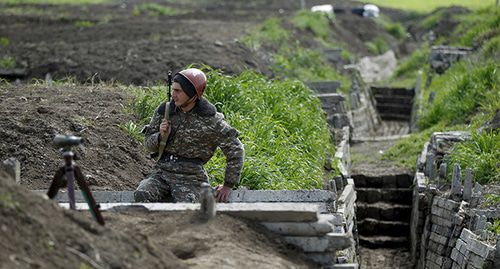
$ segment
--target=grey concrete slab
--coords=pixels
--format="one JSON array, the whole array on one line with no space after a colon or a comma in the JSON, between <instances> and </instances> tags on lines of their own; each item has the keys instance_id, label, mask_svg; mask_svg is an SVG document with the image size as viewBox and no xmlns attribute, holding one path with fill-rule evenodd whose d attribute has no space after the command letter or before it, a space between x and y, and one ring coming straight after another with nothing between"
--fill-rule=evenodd
<instances>
[{"instance_id":1,"label":"grey concrete slab","mask_svg":"<svg viewBox=\"0 0 500 269\"><path fill-rule=\"evenodd\" d=\"M215 210L220 213L224 213L235 216L259 221L276 222L314 222L318 220L319 208L318 204L304 203L218 203ZM150 211L157 211L174 212L200 210L200 204L182 203L101 203L100 206L101 211L107 211L118 206L122 212L128 209L135 210L139 205ZM88 205L85 203L76 203L76 210L88 210ZM61 207L69 208L69 203L59 203Z\"/></svg>"},{"instance_id":2,"label":"grey concrete slab","mask_svg":"<svg viewBox=\"0 0 500 269\"><path fill-rule=\"evenodd\" d=\"M286 242L299 248L305 252L322 252L338 250L347 248L354 244L354 242L351 235L344 233L329 233L325 236L319 237L297 236L288 236L282 237Z\"/></svg>"},{"instance_id":3,"label":"grey concrete slab","mask_svg":"<svg viewBox=\"0 0 500 269\"><path fill-rule=\"evenodd\" d=\"M262 223L266 228L275 233L283 235L294 236L323 236L328 233L333 232L333 226L332 222L334 217L334 215L321 214L317 222L264 222Z\"/></svg>"}]
</instances>

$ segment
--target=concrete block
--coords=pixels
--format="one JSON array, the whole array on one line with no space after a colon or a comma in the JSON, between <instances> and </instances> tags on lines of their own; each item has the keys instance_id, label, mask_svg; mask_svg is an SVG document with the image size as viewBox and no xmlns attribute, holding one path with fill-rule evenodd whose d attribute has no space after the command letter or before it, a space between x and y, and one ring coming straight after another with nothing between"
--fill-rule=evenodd
<instances>
[{"instance_id":1,"label":"concrete block","mask_svg":"<svg viewBox=\"0 0 500 269\"><path fill-rule=\"evenodd\" d=\"M473 178L473 173L472 169L468 168L467 167L464 182L463 195L463 199L468 202L470 202L472 196Z\"/></svg>"},{"instance_id":2,"label":"concrete block","mask_svg":"<svg viewBox=\"0 0 500 269\"><path fill-rule=\"evenodd\" d=\"M217 203L216 210L218 212L259 221L276 222L314 222L318 220L318 215L319 207L317 204L305 203ZM184 203L106 203L100 205L101 211L106 211L118 206L125 207L143 206L150 211L165 211L170 212L191 211L200 209L200 204ZM76 210L88 210L88 205L85 203L76 203ZM69 208L69 203L59 203L62 208Z\"/></svg>"},{"instance_id":3,"label":"concrete block","mask_svg":"<svg viewBox=\"0 0 500 269\"><path fill-rule=\"evenodd\" d=\"M336 197L334 193L329 191L323 190L299 190L295 191L289 190L235 190L230 193L229 202L231 203L235 203L272 202L326 202L324 203L335 201Z\"/></svg>"},{"instance_id":4,"label":"concrete block","mask_svg":"<svg viewBox=\"0 0 500 269\"><path fill-rule=\"evenodd\" d=\"M467 249L471 252L483 258L483 260L487 258L490 254L491 253L495 251L495 248L483 242L474 239L473 238L467 246Z\"/></svg>"},{"instance_id":5,"label":"concrete block","mask_svg":"<svg viewBox=\"0 0 500 269\"><path fill-rule=\"evenodd\" d=\"M9 158L5 160L0 164L0 170L2 170L6 172L17 184L21 184L21 179L20 162L15 158Z\"/></svg>"},{"instance_id":6,"label":"concrete block","mask_svg":"<svg viewBox=\"0 0 500 269\"><path fill-rule=\"evenodd\" d=\"M440 216L431 215L431 220L433 224L437 224L446 227L452 227L453 225L452 221L439 217Z\"/></svg>"},{"instance_id":7,"label":"concrete block","mask_svg":"<svg viewBox=\"0 0 500 269\"><path fill-rule=\"evenodd\" d=\"M266 228L275 233L283 235L296 236L323 236L328 233L333 232L333 224L329 221L332 219L333 215L320 214L318 222L261 222Z\"/></svg>"},{"instance_id":8,"label":"concrete block","mask_svg":"<svg viewBox=\"0 0 500 269\"><path fill-rule=\"evenodd\" d=\"M352 263L354 264L336 264L332 267L330 268L335 269L357 269L359 268L359 264Z\"/></svg>"},{"instance_id":9,"label":"concrete block","mask_svg":"<svg viewBox=\"0 0 500 269\"><path fill-rule=\"evenodd\" d=\"M439 207L452 211L458 211L459 207L460 207L460 203L452 200L450 200L444 197L441 197L435 196L433 202L433 203L435 202Z\"/></svg>"},{"instance_id":10,"label":"concrete block","mask_svg":"<svg viewBox=\"0 0 500 269\"><path fill-rule=\"evenodd\" d=\"M97 203L134 203L134 198L133 191L92 191L92 194ZM54 200L60 203L68 203L69 201L67 191L61 189L56 196ZM75 195L75 201L78 203L85 203L85 200L80 192L76 190ZM34 190L33 192L41 194L46 194L48 190Z\"/></svg>"},{"instance_id":11,"label":"concrete block","mask_svg":"<svg viewBox=\"0 0 500 269\"><path fill-rule=\"evenodd\" d=\"M305 254L308 259L314 262L319 265L324 266L332 265L335 264L336 260L336 257L335 252L320 252L316 253L312 252L314 253L307 253Z\"/></svg>"},{"instance_id":12,"label":"concrete block","mask_svg":"<svg viewBox=\"0 0 500 269\"><path fill-rule=\"evenodd\" d=\"M322 252L333 251L347 248L354 245L354 242L351 235L347 234L330 233L325 236L319 237L293 236L287 236L283 237L284 241L288 243L297 247L305 252Z\"/></svg>"},{"instance_id":13,"label":"concrete block","mask_svg":"<svg viewBox=\"0 0 500 269\"><path fill-rule=\"evenodd\" d=\"M459 164L455 164L453 172L451 189L449 197L452 200L460 202L462 198L461 183L461 169Z\"/></svg>"}]
</instances>

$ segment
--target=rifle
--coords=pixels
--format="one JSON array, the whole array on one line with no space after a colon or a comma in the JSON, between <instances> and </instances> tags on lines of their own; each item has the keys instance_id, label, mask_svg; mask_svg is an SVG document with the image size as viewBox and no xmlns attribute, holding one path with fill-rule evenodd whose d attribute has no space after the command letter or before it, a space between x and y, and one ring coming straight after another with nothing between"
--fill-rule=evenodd
<instances>
[{"instance_id":1,"label":"rifle","mask_svg":"<svg viewBox=\"0 0 500 269\"><path fill-rule=\"evenodd\" d=\"M168 122L169 120L169 103L171 100L171 91L172 77L172 73L173 72L169 71L167 77L168 91L167 96L167 100L165 103L165 110L164 117ZM170 133L170 131L167 131L167 134L163 136L160 142L159 147L158 156L157 160L161 159L166 146L167 141Z\"/></svg>"}]
</instances>

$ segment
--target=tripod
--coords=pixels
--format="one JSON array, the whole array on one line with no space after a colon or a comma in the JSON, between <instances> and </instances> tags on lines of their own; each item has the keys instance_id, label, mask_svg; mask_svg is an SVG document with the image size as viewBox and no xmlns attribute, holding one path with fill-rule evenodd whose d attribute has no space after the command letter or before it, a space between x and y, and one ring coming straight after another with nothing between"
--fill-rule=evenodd
<instances>
[{"instance_id":1,"label":"tripod","mask_svg":"<svg viewBox=\"0 0 500 269\"><path fill-rule=\"evenodd\" d=\"M74 210L76 209L75 202L75 179L79 187L93 217L99 224L104 225L105 223L98 206L89 188L85 178L79 166L75 165L74 158L74 154L71 149L71 146L82 144L83 140L79 137L58 135L54 139L54 143L58 146L62 147L63 154L62 154L65 161L65 165L60 167L56 172L47 194L50 199L54 199L61 187L67 186L70 209Z\"/></svg>"}]
</instances>

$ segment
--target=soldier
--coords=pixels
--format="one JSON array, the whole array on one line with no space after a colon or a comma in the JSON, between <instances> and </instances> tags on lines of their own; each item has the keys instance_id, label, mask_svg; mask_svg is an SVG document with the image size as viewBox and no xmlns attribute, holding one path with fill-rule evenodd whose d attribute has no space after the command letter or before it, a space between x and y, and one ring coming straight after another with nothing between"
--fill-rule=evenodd
<instances>
[{"instance_id":1,"label":"soldier","mask_svg":"<svg viewBox=\"0 0 500 269\"><path fill-rule=\"evenodd\" d=\"M150 174L141 182L134 193L135 202L198 202L202 182L208 182L208 176L203 166L214 154L217 147L221 148L227 159L224 184L216 188L216 198L218 202L226 202L233 187L239 182L244 159L244 148L238 137L238 131L229 125L222 114L217 112L215 106L202 97L207 82L205 74L199 69L191 68L176 73L173 80L172 91L172 100L168 103L163 103L156 109L150 123L145 132L145 146L149 151L159 153L160 157ZM161 148L160 144L161 138L167 138L163 152L158 152ZM168 121L164 117L166 107L168 116Z\"/></svg>"}]
</instances>

